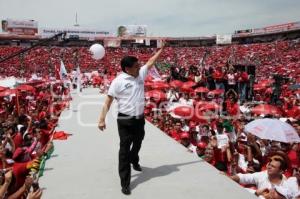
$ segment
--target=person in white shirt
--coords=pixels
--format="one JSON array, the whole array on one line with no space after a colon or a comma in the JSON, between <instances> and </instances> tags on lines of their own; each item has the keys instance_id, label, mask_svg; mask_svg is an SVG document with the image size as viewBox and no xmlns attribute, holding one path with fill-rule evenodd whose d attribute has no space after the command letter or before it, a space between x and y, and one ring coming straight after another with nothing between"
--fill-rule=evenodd
<instances>
[{"instance_id":1,"label":"person in white shirt","mask_svg":"<svg viewBox=\"0 0 300 199\"><path fill-rule=\"evenodd\" d=\"M138 156L145 133L144 128L145 121L144 114L145 99L144 86L144 81L148 72L152 67L162 52L164 45L163 44L161 49L152 57L148 61L144 66L140 67L137 57L127 56L121 60L121 67L123 72L114 79L111 84L104 104L101 112L98 127L102 132L106 127L105 119L114 98L118 103L118 117L117 121L120 140L119 159L119 174L121 181L122 193L126 195L131 194L130 188L131 170L130 164L132 164L134 169L141 172L142 170L139 164L139 156Z\"/></svg>"},{"instance_id":2,"label":"person in white shirt","mask_svg":"<svg viewBox=\"0 0 300 199\"><path fill-rule=\"evenodd\" d=\"M299 169L297 169L297 175L296 173L295 177L291 177L287 180L288 188L290 191L293 199L296 198L300 198L300 176Z\"/></svg>"},{"instance_id":3,"label":"person in white shirt","mask_svg":"<svg viewBox=\"0 0 300 199\"><path fill-rule=\"evenodd\" d=\"M231 68L228 73L227 75L228 89L228 90L233 89L235 92L236 90L236 75L234 73L233 69Z\"/></svg>"},{"instance_id":4,"label":"person in white shirt","mask_svg":"<svg viewBox=\"0 0 300 199\"><path fill-rule=\"evenodd\" d=\"M193 100L189 98L188 94L184 93L182 97L179 99L179 103L183 105L193 106Z\"/></svg>"},{"instance_id":5,"label":"person in white shirt","mask_svg":"<svg viewBox=\"0 0 300 199\"><path fill-rule=\"evenodd\" d=\"M258 172L249 174L238 174L230 177L233 179L233 180L241 184L248 185L254 185L257 187L257 191L251 190L252 191L258 196L264 193L265 191L263 190L271 190L275 188L275 186L279 186L282 187L287 188L287 185L286 178L283 174L287 167L286 159L279 155L275 155L271 157L270 161L267 166L267 170L265 171Z\"/></svg>"},{"instance_id":6,"label":"person in white shirt","mask_svg":"<svg viewBox=\"0 0 300 199\"><path fill-rule=\"evenodd\" d=\"M167 94L167 98L170 103L171 103L175 102L179 100L179 95L174 88L171 88L168 92Z\"/></svg>"}]
</instances>

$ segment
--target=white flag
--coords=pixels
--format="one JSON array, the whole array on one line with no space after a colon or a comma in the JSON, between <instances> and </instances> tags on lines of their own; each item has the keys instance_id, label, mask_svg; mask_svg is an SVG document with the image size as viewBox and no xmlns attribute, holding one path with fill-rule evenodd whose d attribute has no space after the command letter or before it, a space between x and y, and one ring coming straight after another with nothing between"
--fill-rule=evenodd
<instances>
[{"instance_id":1,"label":"white flag","mask_svg":"<svg viewBox=\"0 0 300 199\"><path fill-rule=\"evenodd\" d=\"M155 79L161 80L161 77L155 66L153 66L149 71L149 73L147 73Z\"/></svg>"},{"instance_id":2,"label":"white flag","mask_svg":"<svg viewBox=\"0 0 300 199\"><path fill-rule=\"evenodd\" d=\"M62 60L61 59L61 64L59 74L60 72L60 78L63 79L63 76L68 74L67 73L67 72L64 64Z\"/></svg>"}]
</instances>

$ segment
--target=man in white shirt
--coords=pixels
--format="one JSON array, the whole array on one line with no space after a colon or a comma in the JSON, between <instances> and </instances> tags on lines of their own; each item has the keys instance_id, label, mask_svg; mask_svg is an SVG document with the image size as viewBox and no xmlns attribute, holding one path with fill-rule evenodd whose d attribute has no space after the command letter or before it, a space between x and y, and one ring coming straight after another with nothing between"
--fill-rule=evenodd
<instances>
[{"instance_id":1,"label":"man in white shirt","mask_svg":"<svg viewBox=\"0 0 300 199\"><path fill-rule=\"evenodd\" d=\"M108 112L114 98L118 101L118 118L117 120L120 139L119 162L119 173L121 181L122 191L123 194L127 195L131 194L130 187L131 169L130 164L133 164L133 170L142 171L142 170L139 164L139 156L138 156L145 133L144 128L145 121L144 116L144 108L145 104L144 93L144 81L148 72L152 67L161 53L164 45L162 47L153 57L152 56L144 66L140 67L137 57L127 56L121 60L122 73L113 80L108 91L108 94L101 112L98 127L102 131L106 128L105 119L107 112Z\"/></svg>"},{"instance_id":2,"label":"man in white shirt","mask_svg":"<svg viewBox=\"0 0 300 199\"><path fill-rule=\"evenodd\" d=\"M237 182L246 185L256 185L257 189L256 193L253 189L253 191L257 196L262 195L265 189L271 190L275 188L275 186L277 186L287 188L287 185L286 178L283 174L286 169L287 169L287 165L286 160L282 156L277 155L273 156L272 156L270 161L267 166L267 170L250 174L238 174L230 177L232 179Z\"/></svg>"}]
</instances>

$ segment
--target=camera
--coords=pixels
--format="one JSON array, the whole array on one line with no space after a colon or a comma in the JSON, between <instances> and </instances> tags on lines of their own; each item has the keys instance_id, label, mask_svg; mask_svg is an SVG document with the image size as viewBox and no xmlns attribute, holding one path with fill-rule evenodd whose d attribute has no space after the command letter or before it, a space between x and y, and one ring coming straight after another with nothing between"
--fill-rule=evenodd
<instances>
[{"instance_id":1,"label":"camera","mask_svg":"<svg viewBox=\"0 0 300 199\"><path fill-rule=\"evenodd\" d=\"M0 185L2 185L4 183L5 179L5 174L7 170L5 169L0 169Z\"/></svg>"},{"instance_id":2,"label":"camera","mask_svg":"<svg viewBox=\"0 0 300 199\"><path fill-rule=\"evenodd\" d=\"M32 185L33 191L36 192L39 188L39 183L37 182L33 182Z\"/></svg>"}]
</instances>

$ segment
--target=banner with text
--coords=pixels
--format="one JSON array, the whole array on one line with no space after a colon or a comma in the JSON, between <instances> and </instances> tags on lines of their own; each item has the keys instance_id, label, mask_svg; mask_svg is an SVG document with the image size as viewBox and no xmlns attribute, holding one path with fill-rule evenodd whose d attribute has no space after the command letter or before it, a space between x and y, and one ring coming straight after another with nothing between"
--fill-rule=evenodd
<instances>
[{"instance_id":1,"label":"banner with text","mask_svg":"<svg viewBox=\"0 0 300 199\"><path fill-rule=\"evenodd\" d=\"M232 42L232 35L217 35L216 38L216 44L231 44Z\"/></svg>"},{"instance_id":2,"label":"banner with text","mask_svg":"<svg viewBox=\"0 0 300 199\"><path fill-rule=\"evenodd\" d=\"M111 36L109 32L107 31L96 30L83 28L79 27L73 27L71 28L40 28L39 31L39 35L41 35L43 39L44 38L48 38L54 36L54 35L62 32L66 32L67 33L66 37L68 38L72 38L76 37L84 39L92 39L96 37L102 37Z\"/></svg>"},{"instance_id":3,"label":"banner with text","mask_svg":"<svg viewBox=\"0 0 300 199\"><path fill-rule=\"evenodd\" d=\"M38 33L38 22L33 20L21 20L7 19L1 21L2 27L2 31L14 34L23 35L34 35Z\"/></svg>"},{"instance_id":4,"label":"banner with text","mask_svg":"<svg viewBox=\"0 0 300 199\"><path fill-rule=\"evenodd\" d=\"M147 26L145 25L122 25L118 27L117 34L118 37L122 37L135 36L146 36L147 34Z\"/></svg>"}]
</instances>

